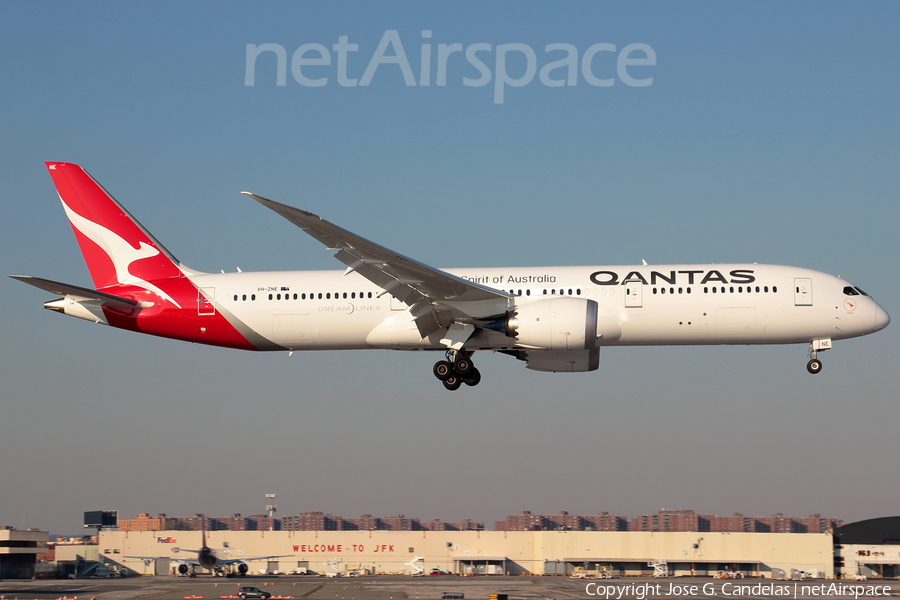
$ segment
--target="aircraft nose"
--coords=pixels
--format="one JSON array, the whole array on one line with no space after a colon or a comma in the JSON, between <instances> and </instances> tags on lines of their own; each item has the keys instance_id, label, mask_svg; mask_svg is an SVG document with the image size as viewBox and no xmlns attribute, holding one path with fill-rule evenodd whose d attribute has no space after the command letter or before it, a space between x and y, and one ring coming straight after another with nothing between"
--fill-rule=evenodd
<instances>
[{"instance_id":1,"label":"aircraft nose","mask_svg":"<svg viewBox=\"0 0 900 600\"><path fill-rule=\"evenodd\" d=\"M879 305L877 305L875 316L874 329L878 331L887 327L890 322L890 317L886 311Z\"/></svg>"}]
</instances>

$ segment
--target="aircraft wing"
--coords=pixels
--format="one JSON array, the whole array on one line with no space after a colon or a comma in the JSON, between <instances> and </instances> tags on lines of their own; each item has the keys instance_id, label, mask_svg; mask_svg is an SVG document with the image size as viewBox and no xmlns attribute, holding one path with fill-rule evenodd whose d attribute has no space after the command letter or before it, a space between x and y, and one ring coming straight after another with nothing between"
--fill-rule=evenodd
<instances>
[{"instance_id":1,"label":"aircraft wing","mask_svg":"<svg viewBox=\"0 0 900 600\"><path fill-rule=\"evenodd\" d=\"M286 557L293 557L296 555L274 555L272 556L248 557L244 557L232 559L218 559L218 562L225 565L228 565L236 563L240 563L249 561L274 559Z\"/></svg>"},{"instance_id":2,"label":"aircraft wing","mask_svg":"<svg viewBox=\"0 0 900 600\"><path fill-rule=\"evenodd\" d=\"M402 255L337 226L312 213L279 203L248 192L241 192L289 220L330 249L339 249L335 256L351 270L357 272L410 306L424 299L435 302L446 301L458 302L491 300L512 298L509 294L500 290L474 283L429 266Z\"/></svg>"},{"instance_id":3,"label":"aircraft wing","mask_svg":"<svg viewBox=\"0 0 900 600\"><path fill-rule=\"evenodd\" d=\"M138 303L137 301L94 290L41 278L26 276L9 276L12 278L60 296L68 296L80 300L93 300L98 301L102 304L127 309L134 308Z\"/></svg>"},{"instance_id":4,"label":"aircraft wing","mask_svg":"<svg viewBox=\"0 0 900 600\"><path fill-rule=\"evenodd\" d=\"M148 560L168 560L183 563L196 565L201 566L198 560L194 558L184 558L168 556L124 556L123 558L131 559Z\"/></svg>"}]
</instances>

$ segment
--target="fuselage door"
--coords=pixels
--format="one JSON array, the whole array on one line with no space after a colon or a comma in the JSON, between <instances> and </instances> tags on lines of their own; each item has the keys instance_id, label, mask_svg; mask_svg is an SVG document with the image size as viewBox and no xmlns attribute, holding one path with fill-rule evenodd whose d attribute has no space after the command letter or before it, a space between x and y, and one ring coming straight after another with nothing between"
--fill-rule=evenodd
<instances>
[{"instance_id":1,"label":"fuselage door","mask_svg":"<svg viewBox=\"0 0 900 600\"><path fill-rule=\"evenodd\" d=\"M215 315L215 308L214 304L215 300L215 287L207 287L198 289L198 315Z\"/></svg>"},{"instance_id":2,"label":"fuselage door","mask_svg":"<svg viewBox=\"0 0 900 600\"><path fill-rule=\"evenodd\" d=\"M642 308L642 283L638 281L634 281L625 283L625 308Z\"/></svg>"},{"instance_id":3,"label":"fuselage door","mask_svg":"<svg viewBox=\"0 0 900 600\"><path fill-rule=\"evenodd\" d=\"M813 302L812 291L812 281L808 278L794 278L795 290L795 306L812 306Z\"/></svg>"}]
</instances>

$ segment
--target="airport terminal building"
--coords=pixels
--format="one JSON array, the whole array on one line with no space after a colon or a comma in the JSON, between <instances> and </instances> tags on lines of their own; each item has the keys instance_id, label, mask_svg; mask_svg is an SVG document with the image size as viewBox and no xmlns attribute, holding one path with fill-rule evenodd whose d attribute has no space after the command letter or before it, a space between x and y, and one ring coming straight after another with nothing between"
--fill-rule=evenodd
<instances>
[{"instance_id":1,"label":"airport terminal building","mask_svg":"<svg viewBox=\"0 0 900 600\"><path fill-rule=\"evenodd\" d=\"M660 570L671 576L714 575L721 571L740 573L747 577L785 578L797 573L810 573L820 577L835 577L833 536L829 533L668 532L621 531L398 531L364 530L352 531L207 531L207 544L221 558L245 560L251 573L268 572L320 574L358 572L364 574L429 572L434 569L453 574L565 575L582 566L589 571L601 568L621 577L660 574ZM184 550L202 547L201 531L101 531L99 551L102 562L140 574L174 574L179 559L196 558ZM171 560L149 560L128 557L167 557ZM279 556L273 559L249 560L249 558Z\"/></svg>"},{"instance_id":2,"label":"airport terminal building","mask_svg":"<svg viewBox=\"0 0 900 600\"><path fill-rule=\"evenodd\" d=\"M47 544L49 536L47 532L32 530L18 530L10 526L0 526L0 579L27 579L33 577L35 573L36 557L40 554L47 552Z\"/></svg>"}]
</instances>

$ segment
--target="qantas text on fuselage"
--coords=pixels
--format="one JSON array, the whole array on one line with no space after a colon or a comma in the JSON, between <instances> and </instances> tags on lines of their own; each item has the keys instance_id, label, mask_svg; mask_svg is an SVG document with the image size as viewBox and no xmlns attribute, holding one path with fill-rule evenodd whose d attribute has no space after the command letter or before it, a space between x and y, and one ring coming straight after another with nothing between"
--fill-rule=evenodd
<instances>
[{"instance_id":1,"label":"qantas text on fuselage","mask_svg":"<svg viewBox=\"0 0 900 600\"><path fill-rule=\"evenodd\" d=\"M596 371L601 347L634 345L807 344L811 356L806 368L813 374L821 370L818 352L832 348L833 341L870 334L886 327L891 320L884 309L858 287L838 277L799 267L751 264L670 265L437 269L399 254L309 213L250 193L242 193L284 217L331 250L344 271L202 273L183 265L81 167L66 163L46 163L91 275L94 287L83 287L35 277L12 276L60 297L43 305L57 312L132 331L198 343L259 351L282 351L364 349L433 350L447 354L432 370L447 389L478 385L482 376L471 360L475 350L493 350L525 361L530 370L553 372Z\"/></svg>"}]
</instances>

